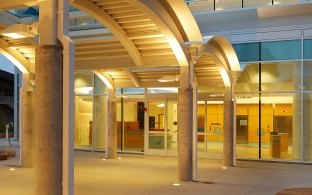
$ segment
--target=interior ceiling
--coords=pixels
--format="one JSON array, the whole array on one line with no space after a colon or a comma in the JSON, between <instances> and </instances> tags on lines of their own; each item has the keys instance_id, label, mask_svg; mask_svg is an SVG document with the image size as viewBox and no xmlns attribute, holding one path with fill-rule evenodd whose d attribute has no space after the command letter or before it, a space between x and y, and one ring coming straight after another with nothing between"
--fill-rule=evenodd
<instances>
[{"instance_id":1,"label":"interior ceiling","mask_svg":"<svg viewBox=\"0 0 312 195\"><path fill-rule=\"evenodd\" d=\"M138 8L127 2L127 0L88 0L109 15L113 22L120 26L129 41L133 43L143 60L143 66L139 68L125 47L117 37L108 29L103 26L100 30L83 30L71 32L71 38L75 41L75 50L76 70L95 70L99 71L103 74L110 77L113 82L114 87L179 87L179 81L164 83L158 82L158 79L164 76L173 76L180 75L180 71L177 59L168 41L159 28L148 15ZM224 84L216 65L210 56L207 55L202 57L197 61L195 71L197 80L199 85L208 86L220 86ZM36 45L33 39L13 39L2 37L11 47L17 50L21 53L29 60L31 64L35 65L35 49ZM2 29L6 26L0 25Z\"/></svg>"}]
</instances>

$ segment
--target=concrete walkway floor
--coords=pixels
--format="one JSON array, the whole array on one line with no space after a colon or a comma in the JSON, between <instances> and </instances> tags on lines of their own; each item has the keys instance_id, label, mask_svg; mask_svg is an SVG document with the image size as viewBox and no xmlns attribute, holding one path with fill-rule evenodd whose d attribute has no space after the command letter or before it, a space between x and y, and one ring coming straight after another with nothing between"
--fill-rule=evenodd
<instances>
[{"instance_id":1,"label":"concrete walkway floor","mask_svg":"<svg viewBox=\"0 0 312 195\"><path fill-rule=\"evenodd\" d=\"M304 165L280 163L251 162L243 161L239 161L237 167L222 169L222 160L214 160L200 159L198 165L198 182L177 182L177 158L173 157L162 157L124 154L120 155L121 159L111 160L101 160L105 153L79 152L75 152L75 194L80 195L142 195L185 194L196 195L200 194L219 195L272 195L286 188L312 187L312 165ZM0 161L0 195L29 195L33 194L33 169L29 168L19 168L13 165L18 165L18 158L11 158L6 161ZM179 183L179 186L174 186L173 183ZM9 171L13 167L16 171Z\"/></svg>"}]
</instances>

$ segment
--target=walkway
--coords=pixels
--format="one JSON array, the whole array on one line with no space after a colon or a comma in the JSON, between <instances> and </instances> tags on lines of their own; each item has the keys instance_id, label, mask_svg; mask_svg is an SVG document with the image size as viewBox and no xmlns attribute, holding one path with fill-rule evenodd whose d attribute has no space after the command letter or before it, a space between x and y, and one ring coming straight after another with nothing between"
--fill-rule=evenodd
<instances>
[{"instance_id":1,"label":"walkway","mask_svg":"<svg viewBox=\"0 0 312 195\"><path fill-rule=\"evenodd\" d=\"M312 174L311 169L312 165L304 165L273 163L239 161L237 167L222 169L222 161L202 159L199 162L199 172L198 177L201 182L179 182L181 186L172 186L176 182L177 174L177 159L174 157L160 157L124 154L120 155L121 159L111 160L102 160L103 153L80 152L76 152L75 157L75 194L80 195L114 195L133 194L138 195L149 194L147 195L158 194L187 194L236 195L271 195L285 188L312 187ZM0 174L1 178L0 187L0 195L31 195L33 187L33 169L22 168L14 167L16 171L10 171L11 166L18 163L18 158L12 158L7 161L0 161Z\"/></svg>"}]
</instances>

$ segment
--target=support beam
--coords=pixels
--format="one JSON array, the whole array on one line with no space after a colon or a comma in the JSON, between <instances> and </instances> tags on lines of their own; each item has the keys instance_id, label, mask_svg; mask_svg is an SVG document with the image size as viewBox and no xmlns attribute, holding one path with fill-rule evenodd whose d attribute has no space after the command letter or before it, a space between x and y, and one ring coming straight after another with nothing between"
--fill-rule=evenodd
<instances>
[{"instance_id":1,"label":"support beam","mask_svg":"<svg viewBox=\"0 0 312 195\"><path fill-rule=\"evenodd\" d=\"M117 106L116 101L114 97L115 91L115 89L109 89L108 92L108 103L107 124L106 149L106 158L109 159L116 159L117 157Z\"/></svg>"},{"instance_id":2,"label":"support beam","mask_svg":"<svg viewBox=\"0 0 312 195\"><path fill-rule=\"evenodd\" d=\"M230 166L234 166L235 164L235 156L234 135L234 107L233 94L232 87L226 87L224 95L224 133L223 146L224 162L224 166L228 167Z\"/></svg>"}]
</instances>

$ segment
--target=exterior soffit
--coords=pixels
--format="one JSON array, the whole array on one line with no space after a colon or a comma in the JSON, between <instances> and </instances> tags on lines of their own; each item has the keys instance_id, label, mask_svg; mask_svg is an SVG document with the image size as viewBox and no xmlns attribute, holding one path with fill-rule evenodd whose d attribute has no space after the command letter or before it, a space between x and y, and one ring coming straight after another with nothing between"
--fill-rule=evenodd
<instances>
[{"instance_id":1,"label":"exterior soffit","mask_svg":"<svg viewBox=\"0 0 312 195\"><path fill-rule=\"evenodd\" d=\"M102 9L98 6L91 2L87 0L73 0L70 4L81 10L85 12L91 16L95 18L106 27L110 29L110 30L117 38L123 45L126 49L137 66L143 66L142 57L140 53L132 41L128 39L127 35L120 25L107 13Z\"/></svg>"},{"instance_id":2,"label":"exterior soffit","mask_svg":"<svg viewBox=\"0 0 312 195\"><path fill-rule=\"evenodd\" d=\"M171 48L175 55L180 66L188 66L189 62L188 56L188 51L184 44L184 40L178 28L174 21L169 14L160 3L159 1L141 0L143 1L132 0L128 0L129 4L130 3L136 7L140 8L156 25L164 35Z\"/></svg>"}]
</instances>

